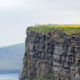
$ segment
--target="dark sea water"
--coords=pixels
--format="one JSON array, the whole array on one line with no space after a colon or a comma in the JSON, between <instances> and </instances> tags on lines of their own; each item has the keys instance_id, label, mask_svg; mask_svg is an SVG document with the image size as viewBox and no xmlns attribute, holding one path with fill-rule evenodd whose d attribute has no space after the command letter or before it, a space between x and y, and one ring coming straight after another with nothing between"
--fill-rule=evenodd
<instances>
[{"instance_id":1,"label":"dark sea water","mask_svg":"<svg viewBox=\"0 0 80 80\"><path fill-rule=\"evenodd\" d=\"M19 80L19 74L17 74L13 73L15 74L0 74L0 80Z\"/></svg>"}]
</instances>

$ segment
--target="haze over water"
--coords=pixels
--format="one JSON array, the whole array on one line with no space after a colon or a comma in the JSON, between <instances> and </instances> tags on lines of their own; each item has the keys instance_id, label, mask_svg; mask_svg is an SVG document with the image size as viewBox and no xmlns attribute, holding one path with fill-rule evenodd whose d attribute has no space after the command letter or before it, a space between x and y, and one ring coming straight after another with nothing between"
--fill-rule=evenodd
<instances>
[{"instance_id":1,"label":"haze over water","mask_svg":"<svg viewBox=\"0 0 80 80\"><path fill-rule=\"evenodd\" d=\"M0 74L0 80L19 80L19 75L17 74Z\"/></svg>"}]
</instances>

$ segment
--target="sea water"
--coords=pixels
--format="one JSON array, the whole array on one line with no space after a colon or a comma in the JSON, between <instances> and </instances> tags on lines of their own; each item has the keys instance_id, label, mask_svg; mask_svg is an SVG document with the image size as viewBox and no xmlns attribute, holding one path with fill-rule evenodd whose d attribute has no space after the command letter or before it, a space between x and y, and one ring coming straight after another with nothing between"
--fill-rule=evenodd
<instances>
[{"instance_id":1,"label":"sea water","mask_svg":"<svg viewBox=\"0 0 80 80\"><path fill-rule=\"evenodd\" d=\"M0 74L0 80L19 80L19 74Z\"/></svg>"}]
</instances>

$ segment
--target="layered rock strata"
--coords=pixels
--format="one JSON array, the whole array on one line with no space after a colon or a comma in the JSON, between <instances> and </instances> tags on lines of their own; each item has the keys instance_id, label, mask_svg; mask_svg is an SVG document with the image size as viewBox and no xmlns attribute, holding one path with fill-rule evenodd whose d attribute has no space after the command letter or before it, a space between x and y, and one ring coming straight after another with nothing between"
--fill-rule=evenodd
<instances>
[{"instance_id":1,"label":"layered rock strata","mask_svg":"<svg viewBox=\"0 0 80 80\"><path fill-rule=\"evenodd\" d=\"M74 80L75 75L78 74L80 75L80 35L79 33L73 34L69 34L71 35L66 34L64 31L56 30L53 31L48 33L38 32L32 31L28 29L27 31L27 35L26 42L25 42L27 46L26 47L24 59L24 63L23 70L21 76L21 80L28 80L26 79L32 80L36 78L41 78L39 77L44 76L44 80L50 80L53 76L55 79L56 80Z\"/></svg>"}]
</instances>

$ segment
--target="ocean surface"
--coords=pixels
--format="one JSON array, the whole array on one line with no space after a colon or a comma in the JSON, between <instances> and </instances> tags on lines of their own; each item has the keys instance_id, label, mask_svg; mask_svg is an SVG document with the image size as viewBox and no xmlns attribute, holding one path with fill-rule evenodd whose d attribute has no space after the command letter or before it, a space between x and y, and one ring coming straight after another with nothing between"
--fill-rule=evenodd
<instances>
[{"instance_id":1,"label":"ocean surface","mask_svg":"<svg viewBox=\"0 0 80 80\"><path fill-rule=\"evenodd\" d=\"M13 73L15 74L0 74L0 80L19 80L19 74L17 74Z\"/></svg>"}]
</instances>

